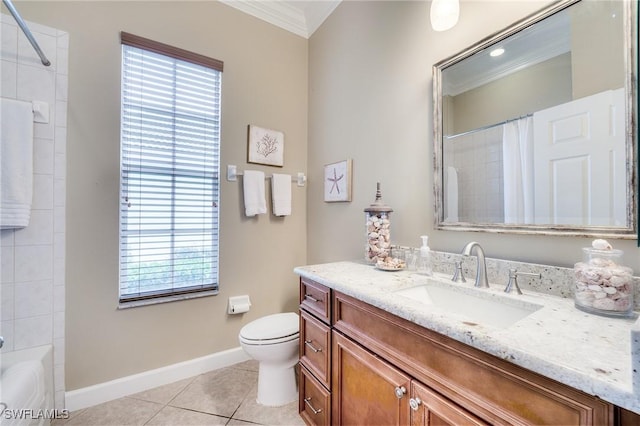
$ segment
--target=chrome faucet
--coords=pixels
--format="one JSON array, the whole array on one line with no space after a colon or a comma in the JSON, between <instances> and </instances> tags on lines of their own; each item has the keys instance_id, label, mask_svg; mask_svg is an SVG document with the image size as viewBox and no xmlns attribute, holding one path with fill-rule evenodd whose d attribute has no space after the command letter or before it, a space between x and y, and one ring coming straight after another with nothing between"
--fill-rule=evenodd
<instances>
[{"instance_id":1,"label":"chrome faucet","mask_svg":"<svg viewBox=\"0 0 640 426\"><path fill-rule=\"evenodd\" d=\"M466 256L470 256L474 248L476 253L477 259L477 265L476 280L474 286L481 288L489 288L486 269L486 263L483 249L478 242L470 242L463 247L462 255Z\"/></svg>"},{"instance_id":2,"label":"chrome faucet","mask_svg":"<svg viewBox=\"0 0 640 426\"><path fill-rule=\"evenodd\" d=\"M514 268L509 268L509 279L506 287L504 292L508 293L512 293L514 292L520 295L523 294L519 287L517 279L518 276L529 276L534 277L541 278L541 273L533 273L519 272Z\"/></svg>"}]
</instances>

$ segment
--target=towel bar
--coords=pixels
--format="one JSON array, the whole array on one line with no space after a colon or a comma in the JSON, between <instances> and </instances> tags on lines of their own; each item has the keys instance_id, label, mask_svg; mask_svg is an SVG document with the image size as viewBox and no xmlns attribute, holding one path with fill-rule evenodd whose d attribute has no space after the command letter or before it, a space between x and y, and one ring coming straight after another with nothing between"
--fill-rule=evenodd
<instances>
[{"instance_id":1,"label":"towel bar","mask_svg":"<svg viewBox=\"0 0 640 426\"><path fill-rule=\"evenodd\" d=\"M237 176L242 176L243 173L237 171L237 165L227 165L227 181L237 181ZM297 186L301 187L305 186L307 179L306 175L302 172L298 172L296 177L292 177L292 182L296 182ZM272 176L265 176L265 179L270 179Z\"/></svg>"}]
</instances>

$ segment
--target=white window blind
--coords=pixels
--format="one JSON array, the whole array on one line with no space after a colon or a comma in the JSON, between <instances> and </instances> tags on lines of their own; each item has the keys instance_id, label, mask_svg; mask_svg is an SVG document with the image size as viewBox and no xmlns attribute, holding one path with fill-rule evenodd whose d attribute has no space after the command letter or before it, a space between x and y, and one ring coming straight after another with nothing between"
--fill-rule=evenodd
<instances>
[{"instance_id":1,"label":"white window blind","mask_svg":"<svg viewBox=\"0 0 640 426\"><path fill-rule=\"evenodd\" d=\"M139 47L123 34L122 59L120 250L120 302L127 302L152 298L190 294L196 292L218 292L218 217L221 70L180 59L176 49L143 39L151 44L151 50ZM171 49L170 56L161 53L165 47Z\"/></svg>"}]
</instances>

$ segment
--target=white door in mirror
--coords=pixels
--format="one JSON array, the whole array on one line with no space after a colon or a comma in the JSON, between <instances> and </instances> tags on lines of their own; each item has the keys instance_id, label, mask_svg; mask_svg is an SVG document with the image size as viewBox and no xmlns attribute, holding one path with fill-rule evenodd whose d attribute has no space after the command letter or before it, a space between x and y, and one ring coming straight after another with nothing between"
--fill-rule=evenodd
<instances>
[{"instance_id":1,"label":"white door in mirror","mask_svg":"<svg viewBox=\"0 0 640 426\"><path fill-rule=\"evenodd\" d=\"M603 92L541 111L534 114L535 220L539 224L600 225L626 226L626 186L625 115L624 88Z\"/></svg>"}]
</instances>

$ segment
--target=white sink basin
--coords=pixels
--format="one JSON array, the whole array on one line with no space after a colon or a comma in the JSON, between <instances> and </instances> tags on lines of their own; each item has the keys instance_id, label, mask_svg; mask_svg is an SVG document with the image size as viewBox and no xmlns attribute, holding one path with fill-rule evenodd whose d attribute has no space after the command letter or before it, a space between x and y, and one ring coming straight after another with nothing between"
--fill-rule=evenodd
<instances>
[{"instance_id":1,"label":"white sink basin","mask_svg":"<svg viewBox=\"0 0 640 426\"><path fill-rule=\"evenodd\" d=\"M460 288L440 283L429 283L396 291L393 293L420 302L427 306L434 306L469 319L468 323L472 323L501 328L506 328L541 308L543 306L527 302L515 300L497 295L488 291L474 288Z\"/></svg>"}]
</instances>

